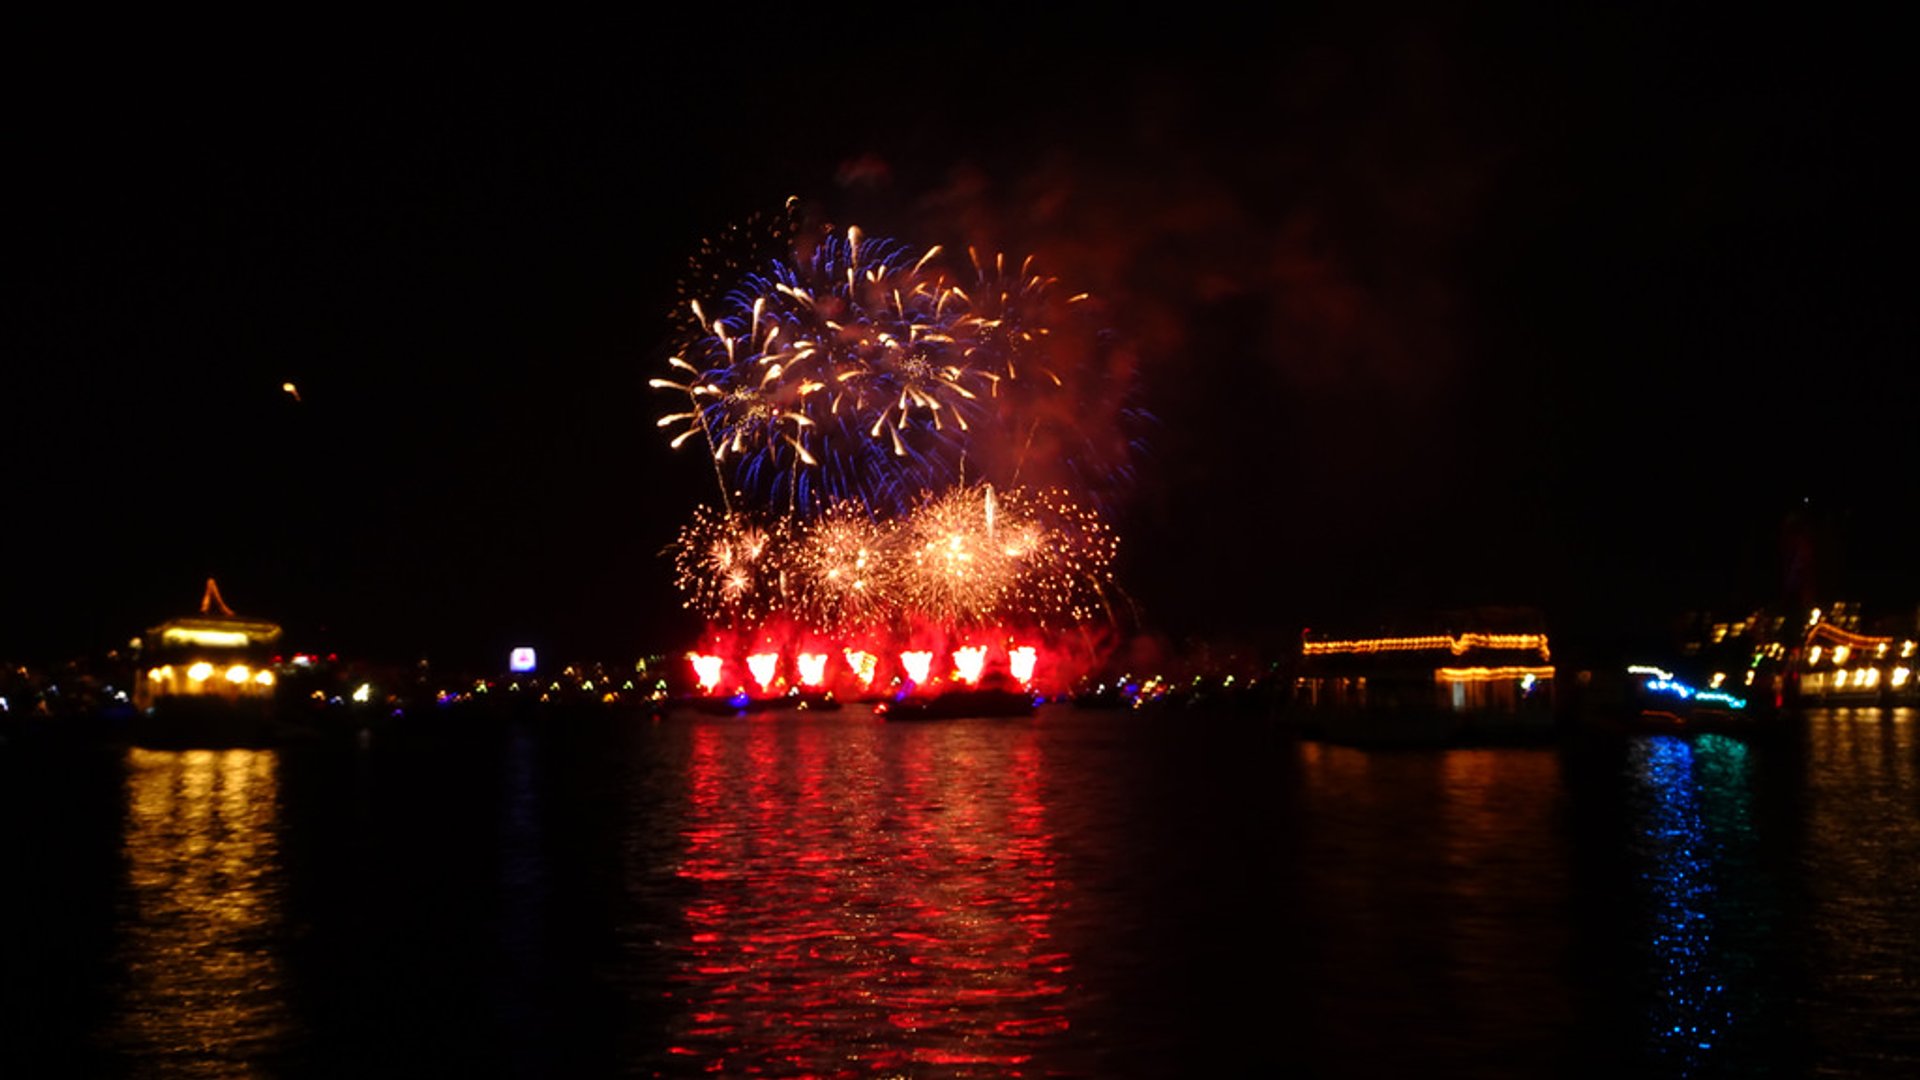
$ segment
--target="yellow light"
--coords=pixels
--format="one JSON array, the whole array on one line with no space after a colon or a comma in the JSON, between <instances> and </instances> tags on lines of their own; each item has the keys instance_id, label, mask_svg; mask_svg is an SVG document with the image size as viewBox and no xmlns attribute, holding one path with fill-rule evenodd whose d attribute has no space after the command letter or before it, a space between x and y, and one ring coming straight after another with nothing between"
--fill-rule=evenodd
<instances>
[{"instance_id":1,"label":"yellow light","mask_svg":"<svg viewBox=\"0 0 1920 1080\"><path fill-rule=\"evenodd\" d=\"M1810 665L1819 663L1822 653L1822 647L1818 645L1814 645L1809 649L1808 656L1808 662Z\"/></svg>"},{"instance_id":2,"label":"yellow light","mask_svg":"<svg viewBox=\"0 0 1920 1080\"><path fill-rule=\"evenodd\" d=\"M1745 676L1745 685L1752 686L1755 680L1756 672L1750 669Z\"/></svg>"},{"instance_id":3,"label":"yellow light","mask_svg":"<svg viewBox=\"0 0 1920 1080\"><path fill-rule=\"evenodd\" d=\"M1904 666L1896 666L1891 673L1890 683L1893 688L1898 689L1905 686L1911 675L1911 670Z\"/></svg>"},{"instance_id":4,"label":"yellow light","mask_svg":"<svg viewBox=\"0 0 1920 1080\"><path fill-rule=\"evenodd\" d=\"M165 644L223 648L241 647L249 644L249 637L245 632L211 629L170 627L163 632L162 639Z\"/></svg>"},{"instance_id":5,"label":"yellow light","mask_svg":"<svg viewBox=\"0 0 1920 1080\"><path fill-rule=\"evenodd\" d=\"M1715 672L1712 676L1710 682L1710 688L1717 689L1723 685L1726 679L1726 674L1723 672Z\"/></svg>"},{"instance_id":6,"label":"yellow light","mask_svg":"<svg viewBox=\"0 0 1920 1080\"><path fill-rule=\"evenodd\" d=\"M1851 651L1849 645L1841 644L1834 647L1832 656L1833 662L1837 665L1841 665L1845 663L1849 656Z\"/></svg>"},{"instance_id":7,"label":"yellow light","mask_svg":"<svg viewBox=\"0 0 1920 1080\"><path fill-rule=\"evenodd\" d=\"M1909 640L1902 643L1900 655L1903 659L1914 655L1916 648L1916 641Z\"/></svg>"},{"instance_id":8,"label":"yellow light","mask_svg":"<svg viewBox=\"0 0 1920 1080\"><path fill-rule=\"evenodd\" d=\"M251 672L247 666L235 664L226 670L225 676L229 682L237 684L245 683L249 679Z\"/></svg>"},{"instance_id":9,"label":"yellow light","mask_svg":"<svg viewBox=\"0 0 1920 1080\"><path fill-rule=\"evenodd\" d=\"M1364 639L1317 642L1303 642L1303 655L1413 651L1446 649L1456 656L1463 655L1470 649L1523 650L1537 650L1542 660L1550 659L1549 639L1546 634L1492 634L1471 632L1452 637L1445 635L1429 635L1413 637Z\"/></svg>"},{"instance_id":10,"label":"yellow light","mask_svg":"<svg viewBox=\"0 0 1920 1080\"><path fill-rule=\"evenodd\" d=\"M1876 668L1865 668L1856 672L1856 684L1871 688L1878 686L1880 671Z\"/></svg>"},{"instance_id":11,"label":"yellow light","mask_svg":"<svg viewBox=\"0 0 1920 1080\"><path fill-rule=\"evenodd\" d=\"M369 701L371 696L371 684L363 683L355 689L351 696L353 701L360 703L365 703Z\"/></svg>"},{"instance_id":12,"label":"yellow light","mask_svg":"<svg viewBox=\"0 0 1920 1080\"><path fill-rule=\"evenodd\" d=\"M1436 670L1436 681L1444 683L1467 682L1482 682L1512 679L1523 679L1530 676L1536 679L1553 679L1555 668L1549 667L1502 666L1498 667L1442 668Z\"/></svg>"},{"instance_id":13,"label":"yellow light","mask_svg":"<svg viewBox=\"0 0 1920 1080\"><path fill-rule=\"evenodd\" d=\"M266 687L271 687L275 681L275 677L271 671L265 670L261 670L255 674L254 681L259 685Z\"/></svg>"},{"instance_id":14,"label":"yellow light","mask_svg":"<svg viewBox=\"0 0 1920 1080\"><path fill-rule=\"evenodd\" d=\"M192 665L187 672L189 679L195 682L202 682L212 676L213 668L210 663L202 661Z\"/></svg>"}]
</instances>

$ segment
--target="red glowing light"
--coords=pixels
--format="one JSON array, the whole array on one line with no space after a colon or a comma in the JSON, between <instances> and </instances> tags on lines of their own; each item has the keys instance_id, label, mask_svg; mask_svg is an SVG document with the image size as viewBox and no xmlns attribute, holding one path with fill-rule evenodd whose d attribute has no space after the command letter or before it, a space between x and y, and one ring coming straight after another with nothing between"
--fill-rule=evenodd
<instances>
[{"instance_id":1,"label":"red glowing light","mask_svg":"<svg viewBox=\"0 0 1920 1080\"><path fill-rule=\"evenodd\" d=\"M903 668L911 681L917 685L924 685L928 679L933 653L929 651L915 650L900 653L900 660Z\"/></svg>"},{"instance_id":2,"label":"red glowing light","mask_svg":"<svg viewBox=\"0 0 1920 1080\"><path fill-rule=\"evenodd\" d=\"M965 646L955 650L952 655L957 679L968 685L977 684L984 670L986 651L985 646Z\"/></svg>"},{"instance_id":3,"label":"red glowing light","mask_svg":"<svg viewBox=\"0 0 1920 1080\"><path fill-rule=\"evenodd\" d=\"M779 655L775 653L754 653L745 659L750 672L763 691L769 689L776 674Z\"/></svg>"},{"instance_id":4,"label":"red glowing light","mask_svg":"<svg viewBox=\"0 0 1920 1080\"><path fill-rule=\"evenodd\" d=\"M691 662L700 685L704 691L711 693L719 683L722 676L723 660L720 656L694 653L689 653L688 658Z\"/></svg>"},{"instance_id":5,"label":"red glowing light","mask_svg":"<svg viewBox=\"0 0 1920 1080\"><path fill-rule=\"evenodd\" d=\"M849 648L842 651L850 668L864 689L870 687L876 675L878 658L874 654L856 649Z\"/></svg>"},{"instance_id":6,"label":"red glowing light","mask_svg":"<svg viewBox=\"0 0 1920 1080\"><path fill-rule=\"evenodd\" d=\"M1008 651L1009 671L1017 681L1023 684L1031 683L1035 673L1037 658L1037 650L1032 646L1019 646Z\"/></svg>"}]
</instances>

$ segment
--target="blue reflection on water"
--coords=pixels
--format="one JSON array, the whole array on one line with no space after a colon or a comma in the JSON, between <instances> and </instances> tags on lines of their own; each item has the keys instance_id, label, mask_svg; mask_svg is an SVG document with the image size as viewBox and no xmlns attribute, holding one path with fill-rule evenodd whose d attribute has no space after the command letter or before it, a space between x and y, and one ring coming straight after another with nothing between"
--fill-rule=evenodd
<instances>
[{"instance_id":1,"label":"blue reflection on water","mask_svg":"<svg viewBox=\"0 0 1920 1080\"><path fill-rule=\"evenodd\" d=\"M1723 1043L1737 1016L1727 986L1728 971L1739 964L1718 938L1719 881L1724 877L1728 842L1749 835L1747 746L1735 739L1705 734L1693 741L1667 736L1650 737L1634 747L1633 771L1647 797L1641 849L1649 863L1640 875L1650 898L1650 940L1661 992L1653 1008L1653 1041L1658 1054L1685 1075L1698 1071Z\"/></svg>"}]
</instances>

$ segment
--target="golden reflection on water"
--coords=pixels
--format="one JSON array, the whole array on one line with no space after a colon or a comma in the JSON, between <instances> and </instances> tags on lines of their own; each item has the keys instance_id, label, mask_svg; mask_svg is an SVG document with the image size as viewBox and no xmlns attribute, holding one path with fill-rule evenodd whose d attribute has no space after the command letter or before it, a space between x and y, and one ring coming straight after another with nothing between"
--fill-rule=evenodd
<instances>
[{"instance_id":1,"label":"golden reflection on water","mask_svg":"<svg viewBox=\"0 0 1920 1080\"><path fill-rule=\"evenodd\" d=\"M1855 1069L1865 1072L1920 1064L1920 1043L1914 1039L1913 1017L1920 1016L1920 973L1910 963L1920 948L1920 756L1920 709L1867 707L1816 709L1807 712L1805 839L1800 874L1810 896L1808 965L1817 988L1803 1012L1815 1038L1833 1058L1836 1071Z\"/></svg>"},{"instance_id":2,"label":"golden reflection on water","mask_svg":"<svg viewBox=\"0 0 1920 1080\"><path fill-rule=\"evenodd\" d=\"M245 1075L257 1069L261 1055L284 1038L288 1025L278 948L285 879L279 858L278 761L273 751L243 749L167 751L132 748L127 752L124 854L127 882L118 947L118 1010L111 1041L121 1053L181 1075Z\"/></svg>"},{"instance_id":3,"label":"golden reflection on water","mask_svg":"<svg viewBox=\"0 0 1920 1080\"><path fill-rule=\"evenodd\" d=\"M1309 1007L1311 1030L1331 1046L1366 1044L1381 1023L1452 1033L1451 1048L1463 1055L1484 1044L1505 1047L1495 1075L1545 1075L1558 1037L1576 1008L1559 967L1568 944L1563 915L1572 875L1561 826L1566 793L1555 752L1538 748L1454 748L1412 752L1378 751L1303 741L1298 749L1306 850L1295 887L1312 932L1308 946L1322 959ZM1516 927L1525 927L1529 948L1513 949ZM1487 1076L1488 1062L1474 1061L1473 1069Z\"/></svg>"}]
</instances>

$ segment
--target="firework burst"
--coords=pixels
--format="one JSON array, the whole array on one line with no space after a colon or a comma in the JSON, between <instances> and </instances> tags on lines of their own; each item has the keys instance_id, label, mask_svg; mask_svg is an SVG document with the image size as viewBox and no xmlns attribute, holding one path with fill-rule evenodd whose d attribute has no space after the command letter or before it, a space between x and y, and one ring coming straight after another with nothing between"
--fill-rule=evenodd
<instances>
[{"instance_id":1,"label":"firework burst","mask_svg":"<svg viewBox=\"0 0 1920 1080\"><path fill-rule=\"evenodd\" d=\"M766 523L742 512L717 511L705 506L698 508L691 522L683 527L672 548L677 573L676 583L686 598L685 605L711 620L735 625L762 620L785 607L786 577L784 562L790 547L790 529L783 518Z\"/></svg>"},{"instance_id":2,"label":"firework burst","mask_svg":"<svg viewBox=\"0 0 1920 1080\"><path fill-rule=\"evenodd\" d=\"M1118 540L1102 518L1106 497L1128 477L1132 444L1102 419L1125 414L1132 367L1091 322L1094 307L1025 261L969 252L957 271L939 247L922 251L854 229L810 237L788 230L738 232L704 250L688 275L671 375L652 382L685 402L659 420L675 447L699 446L712 458L722 506L700 508L671 548L685 605L742 640L791 636L800 682L813 687L826 676L813 670L832 652L870 683L879 643L899 644L938 630L966 638L950 642L956 666L979 668L992 648L1005 668L1032 667L1035 649L1008 644L1008 627L1053 634L1114 617L1112 567ZM763 689L788 676L754 674ZM771 664L763 641L748 659Z\"/></svg>"},{"instance_id":3,"label":"firework burst","mask_svg":"<svg viewBox=\"0 0 1920 1080\"><path fill-rule=\"evenodd\" d=\"M838 500L798 530L799 538L792 560L793 609L810 626L825 631L844 631L885 624L891 617L887 590L892 550L892 529L874 519L863 505Z\"/></svg>"}]
</instances>

